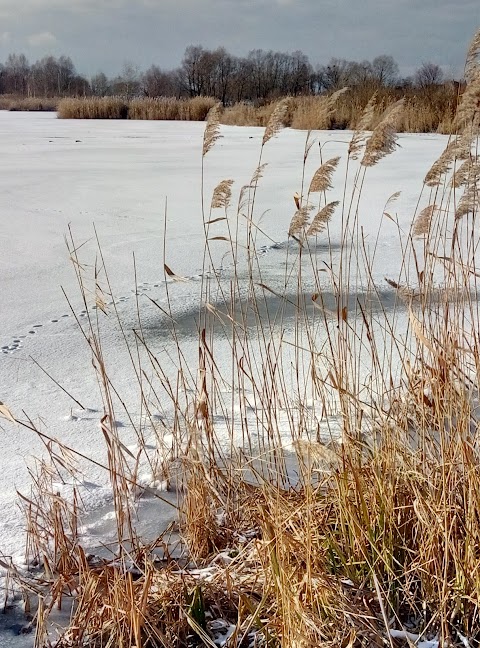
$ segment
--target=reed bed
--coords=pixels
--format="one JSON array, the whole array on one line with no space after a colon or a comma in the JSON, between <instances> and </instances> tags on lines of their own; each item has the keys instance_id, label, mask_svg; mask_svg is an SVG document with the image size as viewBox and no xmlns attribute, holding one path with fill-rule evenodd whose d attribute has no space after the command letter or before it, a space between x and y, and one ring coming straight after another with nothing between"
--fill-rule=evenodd
<instances>
[{"instance_id":1,"label":"reed bed","mask_svg":"<svg viewBox=\"0 0 480 648\"><path fill-rule=\"evenodd\" d=\"M57 107L60 100L59 98L25 97L12 96L8 95L0 95L0 110L17 111L53 112L57 111Z\"/></svg>"},{"instance_id":2,"label":"reed bed","mask_svg":"<svg viewBox=\"0 0 480 648\"><path fill-rule=\"evenodd\" d=\"M296 249L287 259L284 275L297 291L274 295L284 306L266 316L259 315L274 290L263 282L255 243L259 227L254 201L265 170L263 153L291 116L291 101L286 99L270 113L252 180L233 202L232 183L226 178L215 190L210 206L204 195L205 270L212 269L213 280L201 282L197 365L182 355L182 343L172 323L172 339L178 353L177 383L173 385L149 348L139 324L132 353L132 380L138 381L143 405L149 412L149 392L170 400L174 413L167 426L176 440L169 455L158 449L158 469L164 479L175 479L178 487L178 524L186 551L174 559L166 549L160 564L153 553L156 545L169 546L165 536L146 546L136 534L132 518L132 489L137 483L138 462L128 455L116 428L112 392L90 299L104 305L102 284L109 290L108 275L96 276L91 293L77 247L71 240L70 251L88 313L87 341L104 390L105 412L101 427L107 442L119 542L118 555L109 562L85 556L76 532L78 509L75 497L67 504L51 491L48 474L75 473L74 454L26 420L17 423L39 434L48 446L51 464L41 465L30 496L24 498L29 534L29 559L41 570L37 579L11 571L29 598L41 595L36 615L38 647L49 642L49 611L64 599L73 599L72 620L57 640L57 648L118 646L144 648L180 646L264 646L305 647L419 646L431 648L480 645L480 462L478 400L479 370L478 234L479 182L477 150L480 118L478 102L470 101L478 90L478 34L469 53L469 85L457 111L457 131L442 155L419 185L428 206L413 213L410 232L397 231L403 255L395 276L387 278L397 301L392 313L383 308L371 273L375 263L358 222L361 194L371 168L395 150L396 132L409 109L408 101L396 100L371 121L376 98L367 103L349 148L348 173L354 174L353 188L339 205L329 199L339 159L324 160L309 174L314 138L306 134L303 182L294 196L295 207L287 236ZM328 244L331 218L341 220L342 242L339 259L322 274L312 247L319 236ZM216 105L209 113L204 136L202 174L208 173L208 157L220 135L221 108ZM233 273L226 282L215 271L215 249L222 244L233 260ZM230 345L231 363L225 373L217 362L217 340L222 333ZM155 377L155 390L134 362L141 348ZM294 335L285 336L284 307L294 304ZM322 103L322 116L329 120L346 93ZM349 299L360 284L370 300ZM326 292L335 294L334 308L325 306ZM165 279L181 281L166 265ZM315 320L306 308L306 298L315 305ZM399 326L399 310L406 314L407 328ZM3 404L2 415L14 417ZM383 217L396 221L386 208Z\"/></svg>"},{"instance_id":3,"label":"reed bed","mask_svg":"<svg viewBox=\"0 0 480 648\"><path fill-rule=\"evenodd\" d=\"M108 97L98 98L93 97L89 98L69 98L61 100L58 106L58 117L65 119L128 119L204 121L210 109L217 101L207 97L198 97L188 100L169 98L138 98L129 100L121 97Z\"/></svg>"},{"instance_id":4,"label":"reed bed","mask_svg":"<svg viewBox=\"0 0 480 648\"><path fill-rule=\"evenodd\" d=\"M58 105L59 118L75 118L112 119L185 120L204 121L209 110L215 103L214 98L198 97L192 99L160 98L137 98L129 100L117 97L91 98L69 98L61 100ZM374 127L384 110L404 96L406 104L402 122L399 126L399 132L438 132L450 134L454 131L453 119L458 99L457 91L452 85L428 90L403 90L382 89L376 92L376 100L372 123ZM330 96L309 96L292 98L290 110L286 125L302 130L335 129L354 129L374 90L367 88L350 88L335 104L335 110L324 112ZM224 109L221 122L229 125L265 127L275 107L276 101L259 106L242 102Z\"/></svg>"}]
</instances>

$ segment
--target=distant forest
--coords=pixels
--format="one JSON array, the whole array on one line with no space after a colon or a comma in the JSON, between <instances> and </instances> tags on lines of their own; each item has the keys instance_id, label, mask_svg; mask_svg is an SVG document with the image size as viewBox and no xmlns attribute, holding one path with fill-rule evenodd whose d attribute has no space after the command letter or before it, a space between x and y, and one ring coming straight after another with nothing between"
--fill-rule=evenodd
<instances>
[{"instance_id":1,"label":"distant forest","mask_svg":"<svg viewBox=\"0 0 480 648\"><path fill-rule=\"evenodd\" d=\"M334 58L324 65L312 65L306 55L300 51L290 53L254 50L245 57L232 56L224 47L212 50L199 46L188 46L178 68L168 71L154 64L145 71L130 63L125 63L120 75L110 78L101 71L89 80L78 73L70 57L47 56L31 64L24 54L10 54L4 63L0 63L0 95L10 95L22 97L67 97L120 95L129 99L137 97L162 97L191 98L201 96L214 97L227 106L240 102L264 103L285 96L310 96L336 90L345 86L367 88L372 91L383 88L430 90L447 82L440 66L430 62L422 63L412 77L401 78L397 62L389 55L376 56L372 61L365 60L360 62Z\"/></svg>"}]
</instances>

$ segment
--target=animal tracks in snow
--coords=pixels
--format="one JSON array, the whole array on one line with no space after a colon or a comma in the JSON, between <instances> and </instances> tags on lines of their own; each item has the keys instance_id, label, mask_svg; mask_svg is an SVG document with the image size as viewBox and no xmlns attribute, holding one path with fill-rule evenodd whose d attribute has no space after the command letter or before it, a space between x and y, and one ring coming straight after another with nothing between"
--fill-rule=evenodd
<instances>
[{"instance_id":1,"label":"animal tracks in snow","mask_svg":"<svg viewBox=\"0 0 480 648\"><path fill-rule=\"evenodd\" d=\"M0 339L0 356L9 356L22 350L33 339L45 333L51 334L58 332L61 327L62 322L72 321L77 318L80 322L87 320L89 314L87 310L83 309L74 316L72 313L66 313L59 315L53 317L44 323L37 323L33 324L26 330L24 334L12 336L12 339L2 344ZM128 295L123 295L117 298L111 300L106 303L107 307L113 307L118 308L133 301L138 297L143 295L147 296L150 291L157 291L165 286L165 284L172 284L176 282L176 278L168 277L152 282L142 282L132 289ZM200 282L203 278L210 279L213 275L212 273L207 272L180 278L182 281L193 282ZM95 305L91 307L90 314L92 316L98 306ZM218 276L222 273L222 269L216 271Z\"/></svg>"}]
</instances>

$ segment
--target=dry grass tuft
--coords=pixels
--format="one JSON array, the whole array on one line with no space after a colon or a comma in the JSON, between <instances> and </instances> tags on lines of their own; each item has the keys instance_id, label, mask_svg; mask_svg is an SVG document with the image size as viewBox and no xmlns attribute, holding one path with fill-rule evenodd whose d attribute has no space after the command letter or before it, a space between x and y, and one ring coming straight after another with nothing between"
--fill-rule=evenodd
<instances>
[{"instance_id":1,"label":"dry grass tuft","mask_svg":"<svg viewBox=\"0 0 480 648\"><path fill-rule=\"evenodd\" d=\"M160 98L149 98L127 99L123 97L92 97L88 98L70 98L62 99L58 104L58 117L65 119L129 119L154 120L203 121L205 120L211 108L216 105L216 101L208 97L198 97L190 99Z\"/></svg>"},{"instance_id":2,"label":"dry grass tuft","mask_svg":"<svg viewBox=\"0 0 480 648\"><path fill-rule=\"evenodd\" d=\"M214 99L207 97L197 97L186 100L182 100L166 97L160 98L141 98L131 100L128 107L128 119L153 120L188 121L204 121L207 117L209 110L217 103Z\"/></svg>"},{"instance_id":3,"label":"dry grass tuft","mask_svg":"<svg viewBox=\"0 0 480 648\"><path fill-rule=\"evenodd\" d=\"M167 455L160 440L155 460L164 475L176 475L182 554L171 557L172 540L163 534L152 544L144 544L135 534L131 511L140 458L131 456L114 424L114 389L104 362L99 328L90 317L86 336L99 377L106 411L102 420L120 547L110 562L84 556L77 531L78 508L66 505L52 487L61 473L76 474L70 451L36 430L47 444L51 461L34 474L32 496L23 499L29 530L29 553L43 569L38 577L13 575L42 601L37 612L38 646L48 645L48 613L67 596L75 600L71 622L56 644L58 648L92 647L181 648L188 646L359 648L369 646L477 647L480 640L480 529L479 296L478 163L469 150L479 145L470 128L455 134L424 182L433 187L431 203L416 216L408 235L398 226L399 259L391 259L396 279L385 279L388 295L376 283L372 238L364 235L359 213L366 170L396 148L396 127L406 108L399 102L383 106L360 163L348 168L363 145L358 138L348 162L343 193L340 246L319 250L304 239L324 231L338 202L328 202L308 225L313 206L303 200L303 188L293 196L298 206L287 232L301 244L286 248L279 282L271 288L258 250L255 194L266 168L261 160L264 146L280 129L285 108L272 110L252 182L241 189L236 214L231 213L232 182L224 179L213 192L212 207L225 209L225 214L215 219L203 211L205 229L204 270L212 278L201 283L197 344L184 347L172 312L163 312L172 328L172 343L178 359L171 377L138 333L132 365L145 409L153 392L173 413L165 422L165 431L174 438ZM214 240L232 260L228 277L218 272L207 229L213 221L226 230ZM203 153L210 151L219 135L219 108L214 107L207 122ZM317 171L313 191L328 191L337 161L333 158ZM73 242L68 248L87 305L85 270ZM112 293L108 278L95 274L92 295ZM302 178L306 177L311 138L306 139ZM464 155L468 161L451 178L452 165ZM142 349L150 365L137 372ZM272 294L279 309L268 310ZM19 421L26 429L35 430L31 422ZM384 209L398 197L398 191L389 198ZM153 555L162 546L161 563ZM166 276L177 276L165 265ZM232 230L243 243L233 242ZM460 201L455 193L465 187Z\"/></svg>"},{"instance_id":4,"label":"dry grass tuft","mask_svg":"<svg viewBox=\"0 0 480 648\"><path fill-rule=\"evenodd\" d=\"M127 101L119 97L106 97L102 98L77 99L73 98L62 99L58 106L58 117L62 119L126 119L128 116L128 105Z\"/></svg>"}]
</instances>

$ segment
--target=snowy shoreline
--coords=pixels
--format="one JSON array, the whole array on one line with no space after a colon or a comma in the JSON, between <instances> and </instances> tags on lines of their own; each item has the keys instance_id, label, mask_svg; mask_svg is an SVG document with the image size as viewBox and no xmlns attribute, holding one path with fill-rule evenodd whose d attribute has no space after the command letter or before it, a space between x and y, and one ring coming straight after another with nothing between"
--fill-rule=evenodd
<instances>
[{"instance_id":1,"label":"snowy shoreline","mask_svg":"<svg viewBox=\"0 0 480 648\"><path fill-rule=\"evenodd\" d=\"M64 240L70 227L77 245L82 245L82 259L93 266L96 253L93 223L96 227L112 282L116 307L128 330L135 326L136 299L145 310L146 324L152 344L162 338L163 324L147 297L166 305L164 262L187 282L169 284L171 306L188 343L188 331L195 332L195 317L202 269L203 233L200 205L200 167L203 124L160 122L70 122L58 120L51 114L0 113L0 138L2 145L0 208L2 227L0 234L0 280L3 304L0 310L0 398L16 415L25 410L40 428L69 446L105 460L105 452L99 427L102 405L88 351L74 316L82 323L86 317ZM417 184L444 147L447 137L438 135L401 135L399 151L372 171L361 202L360 219L367 235L374 242L388 198L399 189L403 192L395 206L401 228L410 226L421 187ZM269 238L258 237L258 249L268 251L262 258L262 271L271 286L280 285L282 278L276 267L283 253L269 248L271 241L285 242L293 205L292 196L300 184L305 132L287 130L269 147L265 172L258 191L258 214L268 210L260 223ZM5 440L0 468L0 551L21 563L25 521L18 512L16 490L29 491L27 465L43 451L39 439L5 420L0 423ZM224 177L234 178L236 190L248 182L256 166L263 128L221 127L223 137L206 161L206 196ZM130 361L120 345L118 326L106 324L103 342L108 365L128 408L139 415L137 394L125 369ZM375 282L391 297L384 276L397 276L401 261L397 228L389 220L383 219L375 262ZM102 511L111 503L107 474L84 461L84 485L82 492L86 506L108 530ZM318 132L325 156L341 155L344 166L350 132ZM126 416L118 416L125 444L136 443ZM37 366L43 367L85 407L81 410ZM165 259L163 255L164 210L167 214ZM333 222L331 236L339 240L339 224ZM134 280L132 254L136 255L137 287ZM221 266L223 253L220 248L215 260ZM341 198L341 183L331 193ZM61 289L71 298L72 313ZM190 353L196 353L193 335Z\"/></svg>"}]
</instances>

